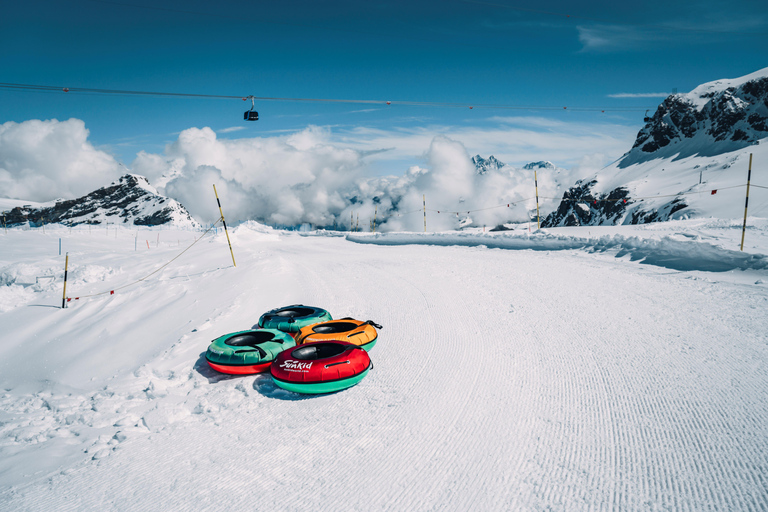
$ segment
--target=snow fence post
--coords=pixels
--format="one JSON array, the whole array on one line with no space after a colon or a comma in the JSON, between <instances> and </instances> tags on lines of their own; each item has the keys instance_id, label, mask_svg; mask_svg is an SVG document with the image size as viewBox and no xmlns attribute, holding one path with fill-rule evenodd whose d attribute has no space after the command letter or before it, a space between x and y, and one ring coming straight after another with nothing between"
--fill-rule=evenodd
<instances>
[{"instance_id":1,"label":"snow fence post","mask_svg":"<svg viewBox=\"0 0 768 512\"><path fill-rule=\"evenodd\" d=\"M425 198L425 194L423 194L423 208L424 226L424 231L426 234L426 211Z\"/></svg>"},{"instance_id":2,"label":"snow fence post","mask_svg":"<svg viewBox=\"0 0 768 512\"><path fill-rule=\"evenodd\" d=\"M236 267L235 259L231 245L231 242L229 237L223 212L218 195L216 190L215 183L213 186L217 201L218 206L220 211L221 218L225 231L233 262L233 265Z\"/></svg>"},{"instance_id":3,"label":"snow fence post","mask_svg":"<svg viewBox=\"0 0 768 512\"><path fill-rule=\"evenodd\" d=\"M65 258L65 269L63 285L63 289L62 308L63 310L66 306L66 285L67 281L68 265L68 253L67 251Z\"/></svg>"},{"instance_id":4,"label":"snow fence post","mask_svg":"<svg viewBox=\"0 0 768 512\"><path fill-rule=\"evenodd\" d=\"M746 191L745 209L743 227L742 231L741 244L740 250L743 251L744 242L746 225L747 221L747 213L748 207L749 191L751 178L751 174L752 160L753 155L754 154L750 153L748 171L748 177Z\"/></svg>"}]
</instances>

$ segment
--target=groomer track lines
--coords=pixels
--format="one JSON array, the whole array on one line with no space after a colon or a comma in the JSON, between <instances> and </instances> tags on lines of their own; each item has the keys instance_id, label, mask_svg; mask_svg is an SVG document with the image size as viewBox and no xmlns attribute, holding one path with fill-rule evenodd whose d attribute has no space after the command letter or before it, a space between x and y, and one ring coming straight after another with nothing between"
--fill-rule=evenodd
<instances>
[{"instance_id":1,"label":"groomer track lines","mask_svg":"<svg viewBox=\"0 0 768 512\"><path fill-rule=\"evenodd\" d=\"M239 266L232 269L223 234L200 241L206 248L164 270L161 277L102 300L81 301L67 309L20 306L0 314L4 330L0 439L0 510L217 509L312 510L761 510L767 508L765 455L768 451L768 385L765 377L768 292L765 268L731 272L676 271L604 252L570 249L543 251L490 249L483 247L355 244L341 237L278 233L252 224L237 227L232 239ZM253 327L261 313L280 304L319 304L340 316L369 317L386 326L372 355L375 367L361 383L339 393L310 398L281 390L266 375L233 378L216 374L205 364L204 353L215 334ZM83 236L81 266L111 264L132 275L166 260L171 251L147 251L140 269L132 253L116 254L109 238ZM15 244L2 246L4 259L24 252L26 265L47 265L50 250L39 233L18 230L7 235Z\"/></svg>"}]
</instances>

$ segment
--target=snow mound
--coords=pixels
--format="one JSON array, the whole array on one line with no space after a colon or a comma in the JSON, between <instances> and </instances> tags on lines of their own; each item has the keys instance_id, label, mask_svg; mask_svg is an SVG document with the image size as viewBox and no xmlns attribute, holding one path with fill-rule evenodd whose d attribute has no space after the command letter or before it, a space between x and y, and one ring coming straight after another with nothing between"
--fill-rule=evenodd
<instances>
[{"instance_id":1,"label":"snow mound","mask_svg":"<svg viewBox=\"0 0 768 512\"><path fill-rule=\"evenodd\" d=\"M701 240L682 239L669 234L658 239L617 234L602 236L598 238L587 238L538 231L530 236L516 234L446 233L396 233L347 235L347 240L363 244L392 245L427 245L483 247L492 249L550 251L580 250L614 254L618 259L627 256L632 261L683 271L698 271L721 272L733 270L768 270L768 255L747 253L724 248Z\"/></svg>"}]
</instances>

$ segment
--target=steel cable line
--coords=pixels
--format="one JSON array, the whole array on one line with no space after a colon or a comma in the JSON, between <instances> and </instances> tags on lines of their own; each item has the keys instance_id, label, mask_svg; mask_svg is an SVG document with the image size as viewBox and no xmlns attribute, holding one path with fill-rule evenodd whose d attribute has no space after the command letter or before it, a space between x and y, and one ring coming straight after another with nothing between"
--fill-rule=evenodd
<instances>
[{"instance_id":1,"label":"steel cable line","mask_svg":"<svg viewBox=\"0 0 768 512\"><path fill-rule=\"evenodd\" d=\"M639 106L614 108L610 107L588 106L567 107L535 105L531 106L506 104L486 104L418 101L313 98L279 97L267 96L202 94L169 92L146 91L57 86L34 84L0 83L0 89L45 92L147 96L206 99L232 99L265 101L304 102L339 104L396 105L414 107L516 110L565 111L592 112L638 112L648 110L648 108Z\"/></svg>"},{"instance_id":2,"label":"steel cable line","mask_svg":"<svg viewBox=\"0 0 768 512\"><path fill-rule=\"evenodd\" d=\"M546 196L539 196L539 199L546 199L564 202L589 203L606 202L624 202L652 199L674 197L698 194L715 191L720 191L739 188L746 187L746 184L703 190L651 196L645 196L631 197L625 201L625 198L607 199L609 198L601 199L596 198L586 199L566 198ZM440 208L426 208L426 211L442 214L466 214L500 208L510 208L526 202L535 199L535 195L531 197L482 208L455 210ZM403 215L418 212L422 212L424 209L420 209L398 214ZM768 189L768 187L753 184L752 187ZM393 216L392 214L381 218L387 218Z\"/></svg>"},{"instance_id":3,"label":"steel cable line","mask_svg":"<svg viewBox=\"0 0 768 512\"><path fill-rule=\"evenodd\" d=\"M191 244L173 258L147 275L130 283L102 292L86 295L80 295L74 298L78 300L81 298L85 298L99 296L108 294L112 294L116 291L135 285L147 279L172 263L195 245L219 223L223 219L221 217L215 222L198 238ZM71 297L67 297L67 303L73 298Z\"/></svg>"},{"instance_id":4,"label":"steel cable line","mask_svg":"<svg viewBox=\"0 0 768 512\"><path fill-rule=\"evenodd\" d=\"M457 215L466 212L467 215L473 212L483 211L500 208L510 208L517 205L536 198L533 195L533 197L522 199L512 202L507 202L498 205L481 208L466 210L460 210L438 209L426 208L426 210L438 213L455 214Z\"/></svg>"}]
</instances>

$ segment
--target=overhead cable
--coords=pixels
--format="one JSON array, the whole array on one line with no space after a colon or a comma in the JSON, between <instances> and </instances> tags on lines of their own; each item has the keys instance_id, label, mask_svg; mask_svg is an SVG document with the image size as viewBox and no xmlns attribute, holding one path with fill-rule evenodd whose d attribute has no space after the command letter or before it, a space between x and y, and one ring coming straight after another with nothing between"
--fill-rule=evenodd
<instances>
[{"instance_id":1,"label":"overhead cable","mask_svg":"<svg viewBox=\"0 0 768 512\"><path fill-rule=\"evenodd\" d=\"M0 83L0 89L33 91L90 94L125 95L206 99L236 99L245 100L250 98L259 101L306 102L344 104L391 105L416 107L515 110L562 111L595 112L636 112L649 110L643 106L615 108L611 107L589 106L563 106L496 104L417 101L316 98L280 97L268 96L205 94L108 89L80 87L56 86L34 84Z\"/></svg>"}]
</instances>

